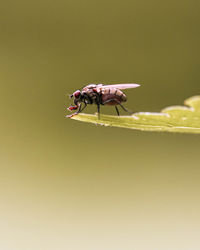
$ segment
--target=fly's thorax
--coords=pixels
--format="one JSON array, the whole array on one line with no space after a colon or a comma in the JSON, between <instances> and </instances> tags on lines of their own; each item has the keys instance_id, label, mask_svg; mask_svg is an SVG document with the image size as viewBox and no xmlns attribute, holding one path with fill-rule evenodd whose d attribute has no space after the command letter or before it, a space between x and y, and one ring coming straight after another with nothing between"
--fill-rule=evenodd
<instances>
[{"instance_id":1,"label":"fly's thorax","mask_svg":"<svg viewBox=\"0 0 200 250\"><path fill-rule=\"evenodd\" d=\"M89 89L93 89L97 87L99 85L94 84L90 84L86 86L81 90L84 91L88 91Z\"/></svg>"},{"instance_id":2,"label":"fly's thorax","mask_svg":"<svg viewBox=\"0 0 200 250\"><path fill-rule=\"evenodd\" d=\"M94 95L95 97L95 94L93 90L94 89L87 89L85 92L83 89L82 94L84 96L89 96L91 99Z\"/></svg>"},{"instance_id":3,"label":"fly's thorax","mask_svg":"<svg viewBox=\"0 0 200 250\"><path fill-rule=\"evenodd\" d=\"M92 90L94 89L86 89L82 91L82 101L87 102L85 103L91 104L95 102L96 102L97 94Z\"/></svg>"}]
</instances>

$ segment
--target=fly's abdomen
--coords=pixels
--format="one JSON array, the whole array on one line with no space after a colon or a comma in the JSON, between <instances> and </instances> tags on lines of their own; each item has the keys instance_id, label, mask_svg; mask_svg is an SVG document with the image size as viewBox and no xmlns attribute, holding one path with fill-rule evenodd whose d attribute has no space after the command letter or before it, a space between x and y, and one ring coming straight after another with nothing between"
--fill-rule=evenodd
<instances>
[{"instance_id":1,"label":"fly's abdomen","mask_svg":"<svg viewBox=\"0 0 200 250\"><path fill-rule=\"evenodd\" d=\"M127 100L126 96L123 92L118 89L112 88L106 88L102 90L102 94L101 98L102 104L109 105L117 105L122 102L125 102Z\"/></svg>"}]
</instances>

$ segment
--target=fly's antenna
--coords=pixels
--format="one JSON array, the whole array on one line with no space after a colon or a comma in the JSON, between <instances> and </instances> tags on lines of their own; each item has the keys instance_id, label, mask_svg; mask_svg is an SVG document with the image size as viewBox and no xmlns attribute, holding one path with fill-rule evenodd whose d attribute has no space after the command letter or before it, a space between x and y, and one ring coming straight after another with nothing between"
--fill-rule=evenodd
<instances>
[{"instance_id":1,"label":"fly's antenna","mask_svg":"<svg viewBox=\"0 0 200 250\"><path fill-rule=\"evenodd\" d=\"M73 94L66 93L65 96L69 98L70 100L73 96Z\"/></svg>"}]
</instances>

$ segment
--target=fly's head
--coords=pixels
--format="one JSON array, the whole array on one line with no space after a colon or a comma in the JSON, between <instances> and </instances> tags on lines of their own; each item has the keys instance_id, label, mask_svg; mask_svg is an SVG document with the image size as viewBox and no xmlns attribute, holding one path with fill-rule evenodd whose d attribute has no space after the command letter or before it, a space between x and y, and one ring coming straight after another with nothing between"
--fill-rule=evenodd
<instances>
[{"instance_id":1,"label":"fly's head","mask_svg":"<svg viewBox=\"0 0 200 250\"><path fill-rule=\"evenodd\" d=\"M74 98L74 103L75 105L79 105L81 102L81 91L79 90L75 91L71 96L71 98Z\"/></svg>"}]
</instances>

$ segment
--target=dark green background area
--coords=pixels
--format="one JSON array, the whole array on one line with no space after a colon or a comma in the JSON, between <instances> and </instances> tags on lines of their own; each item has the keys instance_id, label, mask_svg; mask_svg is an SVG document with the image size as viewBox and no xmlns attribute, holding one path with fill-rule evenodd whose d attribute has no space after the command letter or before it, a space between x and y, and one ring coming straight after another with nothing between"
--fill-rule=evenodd
<instances>
[{"instance_id":1,"label":"dark green background area","mask_svg":"<svg viewBox=\"0 0 200 250\"><path fill-rule=\"evenodd\" d=\"M200 139L199 135L187 135L163 133L151 133L96 126L79 122L65 118L68 113L66 109L71 103L67 95L89 83L103 83L107 84L129 82L141 83L141 88L125 91L128 97L127 108L137 111L159 111L168 105L181 105L186 98L199 94L200 73L199 69L200 19L199 15L200 3L194 0L186 1L141 1L137 0L101 1L82 0L72 1L34 1L30 1L4 1L0 8L0 112L1 116L0 131L0 194L1 199L0 228L0 248L6 250L69 250L125 250L195 250L200 248L199 232L200 228L200 201L199 197L200 159L199 153ZM102 107L102 113L115 114L112 107ZM96 112L96 107L90 106L86 112L92 113Z\"/></svg>"}]
</instances>

